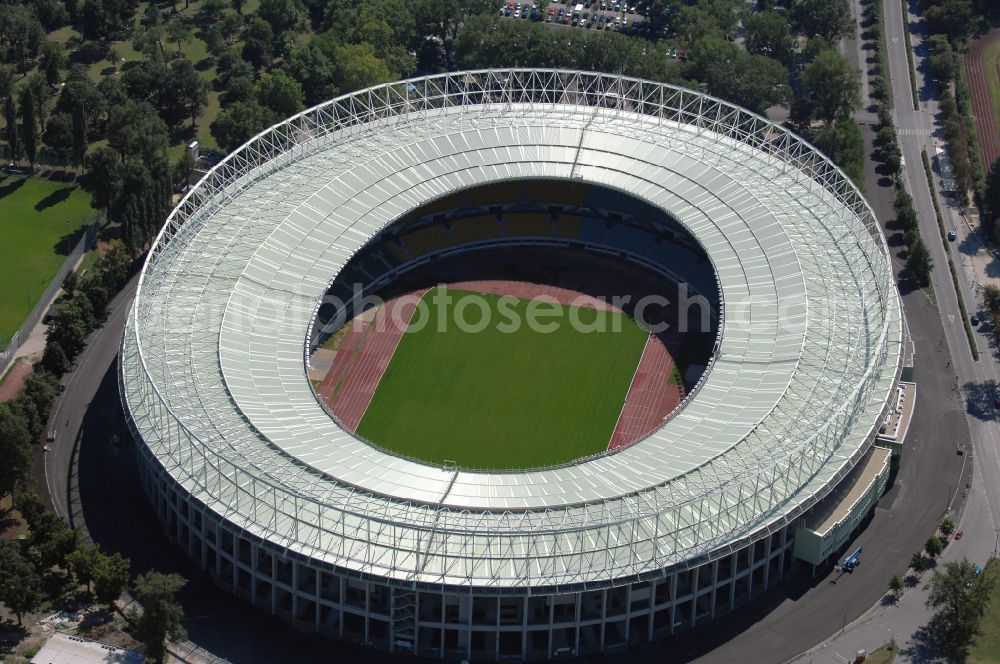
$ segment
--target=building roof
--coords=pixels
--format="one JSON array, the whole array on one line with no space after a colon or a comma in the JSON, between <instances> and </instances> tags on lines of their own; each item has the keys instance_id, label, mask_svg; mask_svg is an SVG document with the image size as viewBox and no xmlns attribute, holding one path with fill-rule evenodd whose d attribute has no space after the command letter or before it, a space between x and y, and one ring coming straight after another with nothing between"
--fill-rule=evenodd
<instances>
[{"instance_id":1,"label":"building roof","mask_svg":"<svg viewBox=\"0 0 1000 664\"><path fill-rule=\"evenodd\" d=\"M148 258L124 341L122 370L125 399L138 432L167 472L211 509L261 537L349 569L407 581L484 586L555 585L610 582L718 552L799 515L851 469L872 441L899 371L903 323L886 247L871 209L843 173L801 140L758 116L690 90L615 76L570 71L506 70L445 74L371 88L315 107L260 134L213 169L172 214ZM564 467L526 472L491 473L446 469L388 455L341 429L318 404L305 374L305 340L322 294L351 256L388 223L434 199L483 182L527 178L580 180L618 189L667 210L703 244L715 267L722 290L722 337L711 367L687 407L647 439L618 453Z\"/></svg>"},{"instance_id":2,"label":"building roof","mask_svg":"<svg viewBox=\"0 0 1000 664\"><path fill-rule=\"evenodd\" d=\"M128 650L61 633L55 632L48 639L42 647L31 660L32 664L139 664L146 659L140 651Z\"/></svg>"}]
</instances>

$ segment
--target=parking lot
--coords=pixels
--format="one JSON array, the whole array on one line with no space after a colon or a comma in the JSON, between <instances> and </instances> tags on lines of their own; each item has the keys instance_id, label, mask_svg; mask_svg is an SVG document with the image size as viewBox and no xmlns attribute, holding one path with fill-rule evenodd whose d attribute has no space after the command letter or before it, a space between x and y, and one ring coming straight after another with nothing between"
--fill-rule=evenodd
<instances>
[{"instance_id":1,"label":"parking lot","mask_svg":"<svg viewBox=\"0 0 1000 664\"><path fill-rule=\"evenodd\" d=\"M500 15L517 20L532 20L545 23L555 27L563 27L588 31L598 31L602 30L651 36L645 8L641 3L625 2L618 0L589 0L578 2L563 0L559 2L527 2L506 0L500 11Z\"/></svg>"}]
</instances>

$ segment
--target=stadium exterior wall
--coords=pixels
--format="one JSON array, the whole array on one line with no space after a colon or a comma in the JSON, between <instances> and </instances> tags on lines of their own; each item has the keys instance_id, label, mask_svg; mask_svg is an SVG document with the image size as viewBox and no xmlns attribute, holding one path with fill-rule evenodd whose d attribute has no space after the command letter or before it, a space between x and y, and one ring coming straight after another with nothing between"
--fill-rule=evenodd
<instances>
[{"instance_id":1,"label":"stadium exterior wall","mask_svg":"<svg viewBox=\"0 0 1000 664\"><path fill-rule=\"evenodd\" d=\"M221 588L298 629L363 644L370 647L451 659L496 660L515 657L534 659L607 652L679 633L732 611L785 579L792 572L795 523L761 534L751 542L718 558L688 567L668 569L653 578L617 586L564 592L530 588L492 591L390 583L386 579L359 574L289 553L285 548L242 531L218 517L177 484L141 443L138 467L142 483L169 539Z\"/></svg>"}]
</instances>

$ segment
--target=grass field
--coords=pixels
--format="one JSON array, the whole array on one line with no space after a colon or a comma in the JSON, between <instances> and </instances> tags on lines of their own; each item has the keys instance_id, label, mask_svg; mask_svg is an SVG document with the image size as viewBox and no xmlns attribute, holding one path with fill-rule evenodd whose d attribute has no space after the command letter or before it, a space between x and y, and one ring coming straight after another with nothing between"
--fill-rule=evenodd
<instances>
[{"instance_id":1,"label":"grass field","mask_svg":"<svg viewBox=\"0 0 1000 664\"><path fill-rule=\"evenodd\" d=\"M994 584L989 603L985 613L981 620L982 633L977 639L970 651L967 661L971 664L995 664L1000 662L1000 562L995 560L986 566L984 572L992 579Z\"/></svg>"},{"instance_id":2,"label":"grass field","mask_svg":"<svg viewBox=\"0 0 1000 664\"><path fill-rule=\"evenodd\" d=\"M79 239L81 229L94 213L90 206L90 195L76 186L36 176L29 177L17 176L0 180L0 282L5 287L0 290L0 346L5 346L23 322L63 263L67 254L67 236L70 249Z\"/></svg>"},{"instance_id":3,"label":"grass field","mask_svg":"<svg viewBox=\"0 0 1000 664\"><path fill-rule=\"evenodd\" d=\"M462 332L453 323L452 308L444 312L450 325L440 333L433 324L416 330L417 317L401 340L357 430L360 435L398 453L435 463L450 459L462 467L490 469L529 468L566 462L606 450L648 335L626 315L561 307L557 314L544 320L558 323L558 330L544 334L522 325L513 333L500 332L495 324L478 333ZM489 304L493 322L498 320L498 296L450 291L457 304L468 297L482 298ZM589 324L604 316L607 332L586 332L573 330L570 314ZM444 308L433 304L434 288L423 297L435 322ZM524 322L530 302L518 299L511 309ZM477 307L470 307L465 319L474 323L479 315Z\"/></svg>"}]
</instances>

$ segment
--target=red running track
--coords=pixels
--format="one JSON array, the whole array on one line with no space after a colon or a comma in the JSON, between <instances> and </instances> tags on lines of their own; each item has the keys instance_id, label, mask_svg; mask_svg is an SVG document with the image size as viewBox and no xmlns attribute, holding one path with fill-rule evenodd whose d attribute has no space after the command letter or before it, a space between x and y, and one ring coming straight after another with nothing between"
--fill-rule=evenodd
<instances>
[{"instance_id":1,"label":"red running track","mask_svg":"<svg viewBox=\"0 0 1000 664\"><path fill-rule=\"evenodd\" d=\"M987 81L987 67L994 67L994 75L1000 78L1000 64L984 62L986 49L992 43L1000 39L1000 27L972 42L966 52L965 61L971 91L973 112L977 128L984 165L987 170L1000 155L1000 139Z\"/></svg>"},{"instance_id":2,"label":"red running track","mask_svg":"<svg viewBox=\"0 0 1000 664\"><path fill-rule=\"evenodd\" d=\"M373 319L363 324L357 321L350 323L351 327L341 346L341 351L337 355L320 389L320 394L330 405L334 413L345 428L352 432L356 430L393 355L403 334L406 330L417 304L427 289L390 300L380 308ZM329 380L328 392L323 391ZM349 340L352 346L345 348Z\"/></svg>"},{"instance_id":3,"label":"red running track","mask_svg":"<svg viewBox=\"0 0 1000 664\"><path fill-rule=\"evenodd\" d=\"M665 417L683 400L683 386L668 383L674 367L674 361L665 345L655 337L650 336L647 341L628 392L620 415L608 447L609 451L625 447L647 435L660 425Z\"/></svg>"},{"instance_id":4,"label":"red running track","mask_svg":"<svg viewBox=\"0 0 1000 664\"><path fill-rule=\"evenodd\" d=\"M317 391L323 401L329 403L350 365L350 359L362 342L367 326L363 326L358 319L349 323L350 326L337 351L334 361Z\"/></svg>"},{"instance_id":5,"label":"red running track","mask_svg":"<svg viewBox=\"0 0 1000 664\"><path fill-rule=\"evenodd\" d=\"M0 403L14 399L20 391L24 384L25 379L33 370L31 363L26 361L16 361L0 384Z\"/></svg>"}]
</instances>

